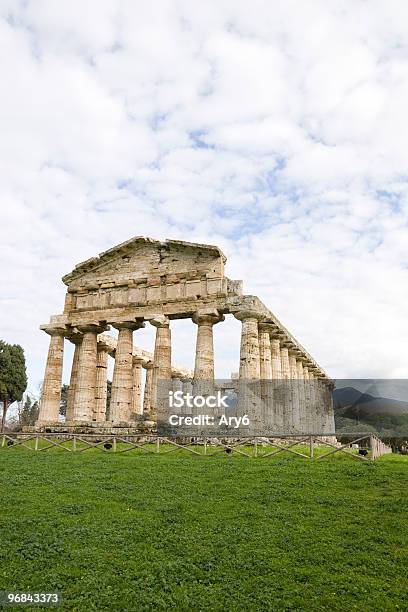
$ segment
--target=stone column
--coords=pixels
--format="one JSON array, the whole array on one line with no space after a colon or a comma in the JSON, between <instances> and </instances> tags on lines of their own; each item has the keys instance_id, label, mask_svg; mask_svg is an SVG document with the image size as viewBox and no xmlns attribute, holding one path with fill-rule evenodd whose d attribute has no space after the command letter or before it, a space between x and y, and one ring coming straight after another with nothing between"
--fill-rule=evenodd
<instances>
[{"instance_id":1,"label":"stone column","mask_svg":"<svg viewBox=\"0 0 408 612\"><path fill-rule=\"evenodd\" d=\"M317 417L317 421L319 424L319 430L324 435L329 436L327 439L330 440L330 438L329 434L333 434L335 430L334 416L332 392L334 386L333 382L320 372L317 374L317 381L318 395L316 403L318 412Z\"/></svg>"},{"instance_id":2,"label":"stone column","mask_svg":"<svg viewBox=\"0 0 408 612\"><path fill-rule=\"evenodd\" d=\"M259 337L259 348L260 370L260 378L263 380L271 380L272 378L271 348L270 335L270 326L267 324L259 323L258 329Z\"/></svg>"},{"instance_id":3,"label":"stone column","mask_svg":"<svg viewBox=\"0 0 408 612\"><path fill-rule=\"evenodd\" d=\"M280 350L281 356L281 368L282 378L288 380L291 378L291 374L289 356L287 347L283 346Z\"/></svg>"},{"instance_id":4,"label":"stone column","mask_svg":"<svg viewBox=\"0 0 408 612\"><path fill-rule=\"evenodd\" d=\"M279 338L273 337L271 339L271 346L272 368L272 378L278 380L283 378L282 370L281 355L280 342Z\"/></svg>"},{"instance_id":5,"label":"stone column","mask_svg":"<svg viewBox=\"0 0 408 612\"><path fill-rule=\"evenodd\" d=\"M213 335L213 325L225 318L215 309L204 309L196 312L192 317L193 322L197 325L197 333L194 376L194 380L214 380L214 358Z\"/></svg>"},{"instance_id":6,"label":"stone column","mask_svg":"<svg viewBox=\"0 0 408 612\"><path fill-rule=\"evenodd\" d=\"M183 391L183 383L180 377L175 375L173 376L172 377L172 390L175 392L179 391Z\"/></svg>"},{"instance_id":7,"label":"stone column","mask_svg":"<svg viewBox=\"0 0 408 612\"><path fill-rule=\"evenodd\" d=\"M74 405L77 382L78 368L80 351L81 347L82 337L76 337L74 338L69 338L71 342L73 342L75 346L71 370L70 380L68 392L67 404L66 417L66 421L72 421L74 417Z\"/></svg>"},{"instance_id":8,"label":"stone column","mask_svg":"<svg viewBox=\"0 0 408 612\"><path fill-rule=\"evenodd\" d=\"M95 402L95 412L93 420L99 422L104 422L106 419L107 397L107 372L109 351L109 347L102 340L97 343L96 387Z\"/></svg>"},{"instance_id":9,"label":"stone column","mask_svg":"<svg viewBox=\"0 0 408 612\"><path fill-rule=\"evenodd\" d=\"M49 328L43 330L50 335L50 342L41 396L39 415L37 423L48 422L58 422L61 397L62 376L64 344L64 336L65 330L58 328Z\"/></svg>"},{"instance_id":10,"label":"stone column","mask_svg":"<svg viewBox=\"0 0 408 612\"><path fill-rule=\"evenodd\" d=\"M276 411L274 410L273 399L272 376L271 354L270 337L270 327L267 323L259 322L258 326L259 342L260 376L260 390L261 396L260 415L260 429L269 430L276 430Z\"/></svg>"},{"instance_id":11,"label":"stone column","mask_svg":"<svg viewBox=\"0 0 408 612\"><path fill-rule=\"evenodd\" d=\"M309 370L309 378L312 384L311 387L312 396L311 400L312 406L312 419L314 430L317 434L322 433L322 398L321 387L320 374L318 370L314 368L313 371Z\"/></svg>"},{"instance_id":12,"label":"stone column","mask_svg":"<svg viewBox=\"0 0 408 612\"><path fill-rule=\"evenodd\" d=\"M132 363L132 406L131 413L138 415L143 414L142 399L142 367L143 359L134 356Z\"/></svg>"},{"instance_id":13,"label":"stone column","mask_svg":"<svg viewBox=\"0 0 408 612\"><path fill-rule=\"evenodd\" d=\"M331 379L326 379L328 397L327 398L327 409L328 407L327 416L327 425L328 431L332 434L334 434L335 430L334 408L333 401L333 389L335 388L335 384Z\"/></svg>"},{"instance_id":14,"label":"stone column","mask_svg":"<svg viewBox=\"0 0 408 612\"><path fill-rule=\"evenodd\" d=\"M145 325L142 321L123 321L112 325L118 330L118 338L116 350L115 361L112 383L112 390L110 406L110 420L114 423L128 422L132 408L132 398L133 380L132 373L133 351L133 331Z\"/></svg>"},{"instance_id":15,"label":"stone column","mask_svg":"<svg viewBox=\"0 0 408 612\"><path fill-rule=\"evenodd\" d=\"M293 428L292 401L292 383L290 382L291 374L288 350L288 346L283 346L281 341L280 353L281 361L281 369L282 381L281 383L283 395L283 406L282 429L282 433L290 433Z\"/></svg>"},{"instance_id":16,"label":"stone column","mask_svg":"<svg viewBox=\"0 0 408 612\"><path fill-rule=\"evenodd\" d=\"M182 381L182 386L183 394L192 393L192 379L190 378L183 378Z\"/></svg>"},{"instance_id":17,"label":"stone column","mask_svg":"<svg viewBox=\"0 0 408 612\"><path fill-rule=\"evenodd\" d=\"M241 311L233 315L242 322L240 356L240 360L239 379L247 379L260 380L260 356L259 347L258 324L259 314L252 311Z\"/></svg>"},{"instance_id":18,"label":"stone column","mask_svg":"<svg viewBox=\"0 0 408 612\"><path fill-rule=\"evenodd\" d=\"M299 393L298 380L298 372L297 367L296 354L289 350L290 377L291 376L290 384L291 392L291 415L292 427L295 432L299 432L300 416Z\"/></svg>"},{"instance_id":19,"label":"stone column","mask_svg":"<svg viewBox=\"0 0 408 612\"><path fill-rule=\"evenodd\" d=\"M252 414L251 426L252 432L262 435L265 430L265 413L268 409L265 402L262 398L262 384L260 378L260 351L259 342L258 321L263 316L253 310L244 310L234 314L235 317L242 322L241 335L239 378L237 388L238 400L238 411L241 413L247 413Z\"/></svg>"},{"instance_id":20,"label":"stone column","mask_svg":"<svg viewBox=\"0 0 408 612\"><path fill-rule=\"evenodd\" d=\"M150 416L151 406L152 379L153 375L153 362L148 362L143 366L146 370L146 376L144 389L143 404L143 412L146 416Z\"/></svg>"},{"instance_id":21,"label":"stone column","mask_svg":"<svg viewBox=\"0 0 408 612\"><path fill-rule=\"evenodd\" d=\"M308 366L303 364L304 391L305 405L305 416L307 424L307 431L312 433L311 424L311 403L310 384Z\"/></svg>"},{"instance_id":22,"label":"stone column","mask_svg":"<svg viewBox=\"0 0 408 612\"><path fill-rule=\"evenodd\" d=\"M170 383L172 375L171 356L171 332L168 318L162 315L160 315L149 320L150 323L156 327L156 334L153 364L150 408L151 412L157 413L158 391L158 381L167 381L170 389Z\"/></svg>"},{"instance_id":23,"label":"stone column","mask_svg":"<svg viewBox=\"0 0 408 612\"><path fill-rule=\"evenodd\" d=\"M96 389L97 367L97 335L105 330L105 326L99 326L96 324L90 324L77 327L83 333L83 337L79 353L77 381L75 393L73 416L73 421L91 421L96 411Z\"/></svg>"},{"instance_id":24,"label":"stone column","mask_svg":"<svg viewBox=\"0 0 408 612\"><path fill-rule=\"evenodd\" d=\"M299 425L301 433L307 433L306 428L307 430L306 415L305 388L304 384L303 365L302 361L298 358L296 362L297 370L298 387L299 399Z\"/></svg>"}]
</instances>

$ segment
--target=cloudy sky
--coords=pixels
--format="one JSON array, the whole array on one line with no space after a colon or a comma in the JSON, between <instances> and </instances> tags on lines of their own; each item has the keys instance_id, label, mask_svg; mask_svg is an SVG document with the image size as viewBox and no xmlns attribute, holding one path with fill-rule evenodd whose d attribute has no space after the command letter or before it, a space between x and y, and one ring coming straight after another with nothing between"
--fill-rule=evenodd
<instances>
[{"instance_id":1,"label":"cloudy sky","mask_svg":"<svg viewBox=\"0 0 408 612\"><path fill-rule=\"evenodd\" d=\"M65 288L60 280L75 264L135 235L213 243L222 247L228 258L226 273L230 278L243 279L245 293L257 294L333 377L408 377L408 230L408 5L406 1L315 0L278 2L273 0L161 1L54 0L0 1L0 55L2 59L0 110L0 252L1 256L0 337L25 347L33 393L42 378L49 338L37 327L62 310ZM238 369L239 323L230 318L215 328L218 377ZM173 324L174 360L188 367L193 365L195 325L185 321ZM149 349L154 341L151 329L138 334L139 344Z\"/></svg>"}]
</instances>

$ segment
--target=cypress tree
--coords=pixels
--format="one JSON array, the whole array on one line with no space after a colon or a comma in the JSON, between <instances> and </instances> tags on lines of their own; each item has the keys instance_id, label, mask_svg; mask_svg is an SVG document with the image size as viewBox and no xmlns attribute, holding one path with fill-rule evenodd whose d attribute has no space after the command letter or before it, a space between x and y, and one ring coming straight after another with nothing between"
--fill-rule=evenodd
<instances>
[{"instance_id":1,"label":"cypress tree","mask_svg":"<svg viewBox=\"0 0 408 612\"><path fill-rule=\"evenodd\" d=\"M27 386L27 379L24 352L20 345L12 345L0 340L0 400L3 405L3 410L1 426L1 431L4 431L7 412L9 405L16 401L20 401L22 398Z\"/></svg>"}]
</instances>

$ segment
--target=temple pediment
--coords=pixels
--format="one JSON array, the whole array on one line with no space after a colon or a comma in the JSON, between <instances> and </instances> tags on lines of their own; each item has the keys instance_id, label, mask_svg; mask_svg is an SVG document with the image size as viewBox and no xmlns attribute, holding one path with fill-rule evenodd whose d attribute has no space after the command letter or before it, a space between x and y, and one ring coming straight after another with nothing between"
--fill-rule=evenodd
<instances>
[{"instance_id":1,"label":"temple pediment","mask_svg":"<svg viewBox=\"0 0 408 612\"><path fill-rule=\"evenodd\" d=\"M222 278L224 274L224 264L226 259L219 247L174 240L159 241L144 237L135 237L77 265L72 272L64 276L62 280L72 290L89 286L103 286L112 282L116 285L144 281L149 282L173 280L180 278Z\"/></svg>"}]
</instances>

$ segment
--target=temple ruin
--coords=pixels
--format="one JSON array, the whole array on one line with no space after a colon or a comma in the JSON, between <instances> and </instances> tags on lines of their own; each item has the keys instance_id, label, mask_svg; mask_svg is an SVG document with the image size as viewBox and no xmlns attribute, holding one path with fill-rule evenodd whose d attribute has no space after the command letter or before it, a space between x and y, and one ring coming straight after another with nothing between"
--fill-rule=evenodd
<instances>
[{"instance_id":1,"label":"temple ruin","mask_svg":"<svg viewBox=\"0 0 408 612\"><path fill-rule=\"evenodd\" d=\"M257 296L243 294L241 280L229 280L224 274L225 256L218 247L175 240L159 241L144 237L135 237L77 265L72 272L63 277L67 290L63 314L50 316L50 323L40 326L50 337L37 429L41 431L58 431L65 339L75 345L70 378L65 431L154 431L157 412L157 385L159 380L172 380L176 388L189 389L199 380L214 380L213 327L231 314L242 323L239 365L239 380L296 381L296 393L281 401L279 431L289 433L309 429L317 433L333 434L334 422L331 398L332 380ZM190 319L197 335L194 371L173 364L171 356L171 322L176 319ZM150 353L138 347L137 334L147 323L156 327L154 352ZM109 410L107 413L107 368L109 355L115 359ZM110 328L117 329L117 339L105 332ZM319 394L312 390L317 388L325 390Z\"/></svg>"}]
</instances>

